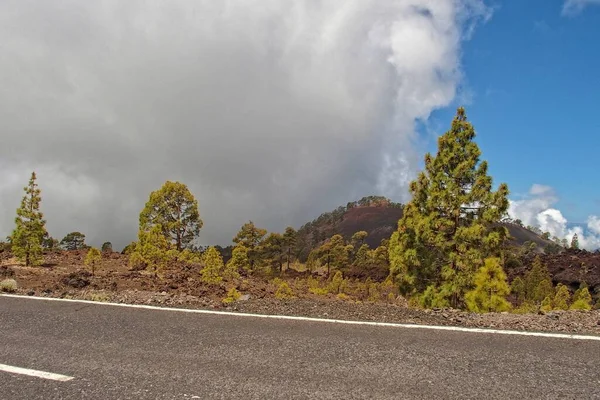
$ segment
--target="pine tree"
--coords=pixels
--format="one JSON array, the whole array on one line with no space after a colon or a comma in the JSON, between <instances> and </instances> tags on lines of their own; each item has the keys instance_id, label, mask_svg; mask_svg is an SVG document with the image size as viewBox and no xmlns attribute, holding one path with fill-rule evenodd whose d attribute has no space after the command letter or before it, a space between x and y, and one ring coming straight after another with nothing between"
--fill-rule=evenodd
<instances>
[{"instance_id":1,"label":"pine tree","mask_svg":"<svg viewBox=\"0 0 600 400\"><path fill-rule=\"evenodd\" d=\"M285 249L283 236L278 233L270 233L261 243L259 254L260 254L260 260L265 264L270 267L273 273L282 273L285 254Z\"/></svg>"},{"instance_id":2,"label":"pine tree","mask_svg":"<svg viewBox=\"0 0 600 400\"><path fill-rule=\"evenodd\" d=\"M568 310L571 298L570 293L568 289L565 285L559 283L556 288L556 294L553 301L553 308L559 310Z\"/></svg>"},{"instance_id":3,"label":"pine tree","mask_svg":"<svg viewBox=\"0 0 600 400\"><path fill-rule=\"evenodd\" d=\"M140 264L144 264L145 268L153 272L154 277L158 277L158 273L163 270L167 263L169 258L168 254L171 247L164 235L162 227L158 224L152 226L149 231L140 230L138 234L138 241L135 246L135 250L131 253L129 263L134 267Z\"/></svg>"},{"instance_id":4,"label":"pine tree","mask_svg":"<svg viewBox=\"0 0 600 400\"><path fill-rule=\"evenodd\" d=\"M93 248L90 248L86 256L84 263L87 266L91 267L92 276L93 275L95 275L95 266L101 262L102 258L100 251L96 248L92 247Z\"/></svg>"},{"instance_id":5,"label":"pine tree","mask_svg":"<svg viewBox=\"0 0 600 400\"><path fill-rule=\"evenodd\" d=\"M571 310L591 310L592 306L592 298L587 286L583 283L580 288L574 293L573 298L573 302L570 307Z\"/></svg>"},{"instance_id":6,"label":"pine tree","mask_svg":"<svg viewBox=\"0 0 600 400\"><path fill-rule=\"evenodd\" d=\"M224 267L222 257L218 250L214 247L209 247L209 248L204 255L204 267L201 271L201 282L208 284L217 284L221 282L223 278L222 275Z\"/></svg>"},{"instance_id":7,"label":"pine tree","mask_svg":"<svg viewBox=\"0 0 600 400\"><path fill-rule=\"evenodd\" d=\"M525 300L526 296L525 283L521 277L516 277L511 284L511 293L512 293L516 296L518 303L522 303Z\"/></svg>"},{"instance_id":8,"label":"pine tree","mask_svg":"<svg viewBox=\"0 0 600 400\"><path fill-rule=\"evenodd\" d=\"M327 275L329 276L332 268L335 270L343 269L349 265L349 252L352 246L350 245L346 245L342 236L338 234L333 236L325 243L321 247L319 251L321 258L321 264L327 266Z\"/></svg>"},{"instance_id":9,"label":"pine tree","mask_svg":"<svg viewBox=\"0 0 600 400\"><path fill-rule=\"evenodd\" d=\"M371 252L367 244L362 244L356 252L354 259L354 266L358 269L362 271L366 270L374 257L375 257L374 252Z\"/></svg>"},{"instance_id":10,"label":"pine tree","mask_svg":"<svg viewBox=\"0 0 600 400\"><path fill-rule=\"evenodd\" d=\"M264 237L267 233L266 229L257 228L251 220L242 226L240 230L233 239L234 243L244 246L248 251L248 257L250 265L250 269L253 270L255 266L260 260L260 247Z\"/></svg>"},{"instance_id":11,"label":"pine tree","mask_svg":"<svg viewBox=\"0 0 600 400\"><path fill-rule=\"evenodd\" d=\"M151 193L148 201L139 215L140 229L148 232L153 225L161 225L163 235L170 244L174 245L176 250L180 251L190 247L198 236L203 225L198 208L198 203L186 185L179 182L175 182L167 181L160 189Z\"/></svg>"},{"instance_id":12,"label":"pine tree","mask_svg":"<svg viewBox=\"0 0 600 400\"><path fill-rule=\"evenodd\" d=\"M487 258L484 265L477 272L474 278L475 288L466 294L465 299L467 307L470 311L479 312L497 312L506 311L511 307L505 297L510 293L510 290L505 273L502 268L500 258Z\"/></svg>"},{"instance_id":13,"label":"pine tree","mask_svg":"<svg viewBox=\"0 0 600 400\"><path fill-rule=\"evenodd\" d=\"M546 266L542 262L540 256L535 257L531 270L525 274L525 298L539 305L547 296L554 297L554 289L552 284L551 277Z\"/></svg>"},{"instance_id":14,"label":"pine tree","mask_svg":"<svg viewBox=\"0 0 600 400\"><path fill-rule=\"evenodd\" d=\"M43 240L47 233L45 227L45 221L40 210L41 192L36 182L36 175L33 171L28 186L24 188L25 194L17 211L17 216L15 220L16 226L10 238L13 254L22 262L27 266L39 265L43 260L43 251L42 246Z\"/></svg>"},{"instance_id":15,"label":"pine tree","mask_svg":"<svg viewBox=\"0 0 600 400\"><path fill-rule=\"evenodd\" d=\"M283 249L285 253L286 257L287 268L289 271L291 261L292 261L294 252L297 244L297 231L292 227L287 227L283 235Z\"/></svg>"},{"instance_id":16,"label":"pine tree","mask_svg":"<svg viewBox=\"0 0 600 400\"><path fill-rule=\"evenodd\" d=\"M101 247L102 254L103 253L111 253L113 252L112 243L110 242L104 242Z\"/></svg>"},{"instance_id":17,"label":"pine tree","mask_svg":"<svg viewBox=\"0 0 600 400\"><path fill-rule=\"evenodd\" d=\"M60 242L59 246L65 250L80 250L86 248L85 239L85 234L78 232L71 232L66 235Z\"/></svg>"},{"instance_id":18,"label":"pine tree","mask_svg":"<svg viewBox=\"0 0 600 400\"><path fill-rule=\"evenodd\" d=\"M233 275L237 274L241 271L248 273L250 272L250 267L248 257L248 251L243 245L238 245L233 248L232 255L226 266L227 274Z\"/></svg>"},{"instance_id":19,"label":"pine tree","mask_svg":"<svg viewBox=\"0 0 600 400\"><path fill-rule=\"evenodd\" d=\"M575 233L572 238L570 246L571 249L579 249L579 244L578 235Z\"/></svg>"},{"instance_id":20,"label":"pine tree","mask_svg":"<svg viewBox=\"0 0 600 400\"><path fill-rule=\"evenodd\" d=\"M474 274L483 265L486 258L497 255L508 235L507 229L497 223L506 215L508 207L508 187L502 183L496 192L492 190L492 179L488 174L488 163L480 160L481 152L474 141L475 131L467 120L464 108L459 108L449 131L438 139L438 150L435 157L427 153L425 159L425 169L410 186L413 199L405 206L403 216L396 231L390 241L390 272L396 279L403 294L420 294L433 285L429 292L439 294L448 300L453 307L461 306L465 293L472 287Z\"/></svg>"}]
</instances>

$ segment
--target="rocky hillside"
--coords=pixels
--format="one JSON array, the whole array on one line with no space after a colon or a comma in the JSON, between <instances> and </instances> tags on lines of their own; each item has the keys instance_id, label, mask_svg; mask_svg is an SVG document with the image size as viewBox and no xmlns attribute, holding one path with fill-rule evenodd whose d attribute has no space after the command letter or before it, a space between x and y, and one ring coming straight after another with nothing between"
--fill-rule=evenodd
<instances>
[{"instance_id":1,"label":"rocky hillside","mask_svg":"<svg viewBox=\"0 0 600 400\"><path fill-rule=\"evenodd\" d=\"M348 241L355 232L365 231L369 234L365 242L372 248L379 246L382 240L388 239L397 227L398 221L402 216L403 210L403 204L395 203L384 197L376 196L370 196L337 208L330 212L324 213L316 219L302 226L298 232L298 239L300 250L300 257L303 262L312 249L323 243L327 239L336 234L340 234ZM508 228L511 238L511 243L519 246L527 242L535 243L540 250L553 243L543 238L534 232L517 224L507 223L503 224Z\"/></svg>"}]
</instances>

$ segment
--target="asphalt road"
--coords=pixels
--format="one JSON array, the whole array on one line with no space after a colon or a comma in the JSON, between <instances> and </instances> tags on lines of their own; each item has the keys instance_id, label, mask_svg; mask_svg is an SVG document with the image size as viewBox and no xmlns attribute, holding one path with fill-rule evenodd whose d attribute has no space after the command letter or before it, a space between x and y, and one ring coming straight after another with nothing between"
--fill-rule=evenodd
<instances>
[{"instance_id":1,"label":"asphalt road","mask_svg":"<svg viewBox=\"0 0 600 400\"><path fill-rule=\"evenodd\" d=\"M234 399L526 399L530 398L581 399L600 398L600 341L596 341L368 326L181 313L99 305L0 297L0 364L45 371L74 377L69 382L60 382L0 371L0 399Z\"/></svg>"}]
</instances>

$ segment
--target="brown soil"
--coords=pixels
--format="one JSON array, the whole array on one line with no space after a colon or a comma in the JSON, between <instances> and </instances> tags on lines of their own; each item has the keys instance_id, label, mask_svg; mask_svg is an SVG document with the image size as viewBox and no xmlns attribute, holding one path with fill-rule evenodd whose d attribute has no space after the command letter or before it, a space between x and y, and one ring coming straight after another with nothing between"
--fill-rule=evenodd
<instances>
[{"instance_id":1,"label":"brown soil","mask_svg":"<svg viewBox=\"0 0 600 400\"><path fill-rule=\"evenodd\" d=\"M222 303L230 285L226 283L210 286L201 284L198 273L200 266L172 265L164 271L160 279L145 271L131 271L127 266L126 257L118 253L104 254L102 262L93 276L83 265L85 251L47 253L44 265L39 267L22 267L6 254L0 254L0 278L11 277L19 283L18 293L29 295L85 299L123 303L160 305L169 307L217 309L239 312L292 315L323 318L420 324L463 326L485 328L579 333L600 335L600 310L585 312L572 311L564 312L553 312L542 315L529 314L525 315L491 313L482 315L454 310L421 310L408 307L400 298L393 304L339 300L334 297L315 296L309 293L297 294L301 298L279 300L273 297L277 287L263 279L250 277L241 279L235 284L245 298L227 306ZM285 277L292 285L294 277L302 275L296 272Z\"/></svg>"}]
</instances>

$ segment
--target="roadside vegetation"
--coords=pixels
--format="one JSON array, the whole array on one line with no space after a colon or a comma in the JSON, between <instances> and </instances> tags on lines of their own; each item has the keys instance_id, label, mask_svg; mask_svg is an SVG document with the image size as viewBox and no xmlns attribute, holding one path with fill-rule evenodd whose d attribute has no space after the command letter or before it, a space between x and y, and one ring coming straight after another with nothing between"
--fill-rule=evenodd
<instances>
[{"instance_id":1,"label":"roadside vegetation","mask_svg":"<svg viewBox=\"0 0 600 400\"><path fill-rule=\"evenodd\" d=\"M595 303L585 281L575 291L562 284L556 284L545 266L532 243L515 246L506 227L509 189L505 183L495 187L475 140L475 130L467 118L464 109L460 108L446 133L439 138L437 153L425 155L425 168L410 186L412 199L407 205L400 205L378 196L369 197L318 218L332 222L327 230L317 229L318 223L304 225L299 231L289 226L282 233L268 232L249 221L243 224L228 247L215 246L203 247L197 245L198 236L203 225L197 201L184 183L169 181L151 194L140 212L137 240L126 246L117 259L126 258L128 270L143 274L156 286L174 288L173 278L180 270L186 277L177 287L199 282L204 291L216 290L223 294L222 303L228 305L235 303L258 282L270 288L264 292L281 301L302 298L320 297L342 301L399 304L428 309L453 308L480 313L495 312L534 313L555 310L591 310ZM114 254L111 242L105 242L100 249L87 246L84 233L73 231L59 241L48 235L40 208L41 193L33 172L15 219L15 228L4 247L25 267L38 267L44 265L44 253L85 251L82 262L88 282L101 271L106 275L107 262ZM347 235L335 232L336 220L351 208L382 206L401 209L402 215L394 232L374 246L369 245L369 232L360 231ZM547 253L553 254L578 248L577 237L569 244L540 232L539 236L548 242ZM17 291L17 283L13 278L0 282L1 291ZM506 270L516 266L524 268L509 279ZM64 282L71 282L78 279L66 277ZM523 265L525 260L534 260L528 265ZM508 221L519 226L521 221Z\"/></svg>"}]
</instances>

